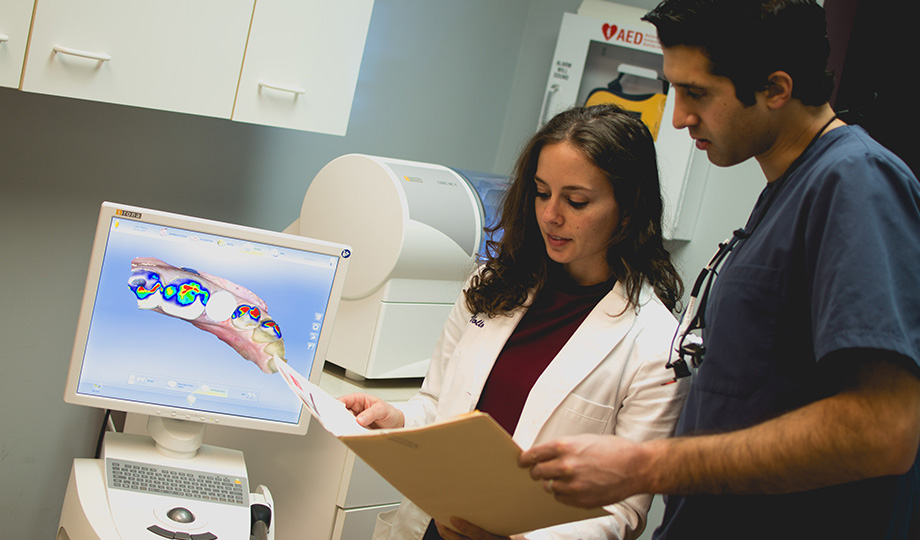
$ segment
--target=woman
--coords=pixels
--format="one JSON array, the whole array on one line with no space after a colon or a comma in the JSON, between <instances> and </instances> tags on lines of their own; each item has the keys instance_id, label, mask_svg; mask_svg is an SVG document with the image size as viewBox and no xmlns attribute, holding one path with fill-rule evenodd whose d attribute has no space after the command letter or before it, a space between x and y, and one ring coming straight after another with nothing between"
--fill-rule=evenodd
<instances>
[{"instance_id":1,"label":"woman","mask_svg":"<svg viewBox=\"0 0 920 540\"><path fill-rule=\"evenodd\" d=\"M671 314L682 293L682 284L661 241L662 205L653 139L645 125L613 105L571 109L556 116L533 136L518 159L497 229L504 230L500 242L489 241L490 256L475 274L453 308L435 350L419 394L406 403L395 406L363 393L341 398L362 425L379 428L414 426L478 409L493 415L522 448L566 434L584 433L613 434L637 440L670 436L682 406L687 383L666 384L673 378L665 365L676 322ZM652 496L637 496L607 508L612 515L524 534L525 538L634 538L642 532ZM392 522L388 538L409 539L457 537L442 524L436 524L410 501L404 501ZM386 538L384 523L379 522L375 538Z\"/></svg>"}]
</instances>

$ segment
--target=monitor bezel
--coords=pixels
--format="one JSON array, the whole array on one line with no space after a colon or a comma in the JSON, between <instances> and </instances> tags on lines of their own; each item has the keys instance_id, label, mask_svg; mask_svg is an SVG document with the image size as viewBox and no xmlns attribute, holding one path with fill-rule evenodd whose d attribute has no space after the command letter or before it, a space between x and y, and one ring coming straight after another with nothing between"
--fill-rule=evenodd
<instances>
[{"instance_id":1,"label":"monitor bezel","mask_svg":"<svg viewBox=\"0 0 920 540\"><path fill-rule=\"evenodd\" d=\"M311 370L306 376L317 385L322 373L328 346L340 302L351 251L349 246L327 241L146 208L111 202L103 202L99 213L68 372L63 401L71 404L140 414L167 419L185 420L205 424L302 435L307 432L311 415L305 407L301 406L298 423L291 423L218 413L195 411L183 408L128 401L95 395L77 393L89 330L112 219L118 218L224 236L258 243L314 252L337 257L338 263L325 316L326 323L322 325Z\"/></svg>"}]
</instances>

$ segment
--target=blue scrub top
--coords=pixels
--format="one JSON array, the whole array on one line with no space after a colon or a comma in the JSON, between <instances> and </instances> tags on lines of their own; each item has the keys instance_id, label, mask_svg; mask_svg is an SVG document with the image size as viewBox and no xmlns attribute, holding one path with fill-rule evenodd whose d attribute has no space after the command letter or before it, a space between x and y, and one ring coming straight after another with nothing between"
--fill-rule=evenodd
<instances>
[{"instance_id":1,"label":"blue scrub top","mask_svg":"<svg viewBox=\"0 0 920 540\"><path fill-rule=\"evenodd\" d=\"M862 128L849 126L833 130L820 137L789 176L766 186L745 229L752 235L739 242L726 260L712 288L706 312L705 359L695 378L677 430L679 435L733 430L748 427L835 393L816 368L830 353L850 349L879 349L907 357L920 366L920 186L905 164L869 137ZM665 519L655 538L832 538L907 538L908 514L916 514L920 498L920 470L916 461L912 473L785 496L711 496L669 497Z\"/></svg>"}]
</instances>

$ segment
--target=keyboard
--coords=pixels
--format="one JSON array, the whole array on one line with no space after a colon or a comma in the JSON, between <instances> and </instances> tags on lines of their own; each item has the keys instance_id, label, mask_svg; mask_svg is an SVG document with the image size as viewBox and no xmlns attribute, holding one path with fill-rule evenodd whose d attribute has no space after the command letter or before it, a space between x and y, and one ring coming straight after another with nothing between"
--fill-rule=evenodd
<instances>
[{"instance_id":1,"label":"keyboard","mask_svg":"<svg viewBox=\"0 0 920 540\"><path fill-rule=\"evenodd\" d=\"M177 497L194 500L239 506L249 506L249 493L248 482L245 477L228 476L219 474L111 458L106 458L106 474L107 484L110 489L115 489Z\"/></svg>"}]
</instances>

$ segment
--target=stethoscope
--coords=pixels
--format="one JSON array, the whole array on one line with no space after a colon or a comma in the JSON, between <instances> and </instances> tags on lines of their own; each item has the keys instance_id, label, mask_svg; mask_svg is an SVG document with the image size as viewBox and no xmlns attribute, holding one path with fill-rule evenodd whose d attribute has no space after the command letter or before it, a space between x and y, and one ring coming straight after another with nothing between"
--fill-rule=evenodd
<instances>
[{"instance_id":1,"label":"stethoscope","mask_svg":"<svg viewBox=\"0 0 920 540\"><path fill-rule=\"evenodd\" d=\"M721 265L738 242L751 237L770 208L789 176L801 164L804 156L837 117L836 113L817 133L802 152L777 181L767 200L758 215L755 222L746 230L747 226L733 231L732 236L719 243L717 251L699 274L691 291L690 298L671 343L668 361L665 367L674 370L675 376L673 380L666 384L691 375L703 362L706 350L701 337L691 333L706 328L705 316L710 290ZM756 205L748 222L749 224L757 209Z\"/></svg>"},{"instance_id":2,"label":"stethoscope","mask_svg":"<svg viewBox=\"0 0 920 540\"><path fill-rule=\"evenodd\" d=\"M750 236L742 227L734 231L731 237L719 243L717 251L699 274L691 291L690 298L671 343L668 362L665 367L675 371L675 380L692 375L691 368L695 370L702 364L705 351L701 338L690 333L705 328L705 315L709 294L715 277L721 264L739 241ZM678 353L678 358L673 358L674 352Z\"/></svg>"}]
</instances>

